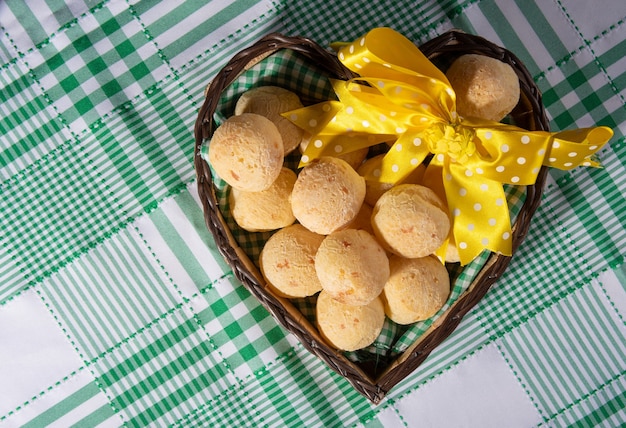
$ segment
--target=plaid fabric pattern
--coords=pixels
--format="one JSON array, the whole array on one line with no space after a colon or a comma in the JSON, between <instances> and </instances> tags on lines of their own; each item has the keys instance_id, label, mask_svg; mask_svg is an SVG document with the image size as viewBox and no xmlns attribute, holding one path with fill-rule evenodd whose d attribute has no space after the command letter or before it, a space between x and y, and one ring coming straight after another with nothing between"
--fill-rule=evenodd
<instances>
[{"instance_id":1,"label":"plaid fabric pattern","mask_svg":"<svg viewBox=\"0 0 626 428\"><path fill-rule=\"evenodd\" d=\"M55 154L54 161L44 167L40 164L35 168L17 175L4 182L2 188L3 196L0 209L3 213L3 234L7 242L7 246L22 274L22 283L34 282L56 270L83 248L84 250L104 239L107 230L120 221L118 212L113 200L101 196L110 194L91 164L89 155L85 156L85 147L73 146ZM10 293L17 290L9 289L5 293Z\"/></svg>"},{"instance_id":2,"label":"plaid fabric pattern","mask_svg":"<svg viewBox=\"0 0 626 428\"><path fill-rule=\"evenodd\" d=\"M64 270L50 279L42 290L42 295L64 321L65 328L74 339L77 348L85 358L90 359L96 357L160 317L178 304L176 296L171 289L168 293L158 292L167 280L163 278L153 260L147 259L142 253L141 243L134 234L120 233L116 247L106 243L93 250L89 259L79 259L72 265L72 269ZM91 288L84 288L80 279L85 275L92 277ZM100 306L100 311L90 311L85 309Z\"/></svg>"},{"instance_id":3,"label":"plaid fabric pattern","mask_svg":"<svg viewBox=\"0 0 626 428\"><path fill-rule=\"evenodd\" d=\"M625 140L626 20L622 1L612 0L600 5L571 0L518 2L508 0L392 2L213 0L199 4L189 1L30 2L11 0L0 3L0 396L0 427L83 426L259 426L390 427L422 424L490 426L619 427L625 421L626 270ZM374 26L390 26L418 43L453 27L485 37L513 51L524 62L540 88L553 131L606 124L616 134L599 155L603 169L553 170L527 237L504 274L440 347L413 373L397 385L380 405L374 406L297 342L235 279L206 228L193 174L193 124L207 83L234 54L271 31L307 36L321 44L354 39ZM254 67L240 78L225 101L253 85L272 81L317 99L329 96L290 58L272 59L271 74ZM388 324L380 341L387 344L403 332L408 342L426 325L399 332ZM513 216L521 201L515 188L509 188ZM471 267L457 276L457 287L476 274ZM311 302L298 302L304 314L312 317ZM381 359L386 349L372 348L368 355Z\"/></svg>"},{"instance_id":4,"label":"plaid fabric pattern","mask_svg":"<svg viewBox=\"0 0 626 428\"><path fill-rule=\"evenodd\" d=\"M228 276L204 294L208 306L197 314L207 330L213 332L212 339L219 352L239 379L246 379L273 361L280 355L289 351L294 340L287 337L285 331L273 320L269 314L245 288L240 286L232 276Z\"/></svg>"},{"instance_id":5,"label":"plaid fabric pattern","mask_svg":"<svg viewBox=\"0 0 626 428\"><path fill-rule=\"evenodd\" d=\"M168 71L166 65L162 62L154 45L144 36L139 22L133 18L132 14L124 13L126 8L121 3L103 9L80 20L63 34L53 38L32 54L29 64L34 75L51 103L68 107L59 109L58 113L73 132L77 133L109 112L113 106L119 103L118 98L125 100L133 98L165 77Z\"/></svg>"},{"instance_id":6,"label":"plaid fabric pattern","mask_svg":"<svg viewBox=\"0 0 626 428\"><path fill-rule=\"evenodd\" d=\"M528 388L536 392L538 407L543 415L551 417L576 400L578 395L584 395L588 385L593 385L599 388L616 381L615 374L624 371L626 365L621 357L626 349L624 341L618 339L620 326L606 307L599 302L600 296L587 289L576 290L571 298L556 304L564 308L562 317L551 319L544 315L539 315L529 322L526 328L516 330L502 339L502 345L510 356L511 366L524 373ZM582 355L580 348L572 348L570 355L563 355L560 350L577 341L587 342L586 348L603 350L589 355ZM556 391L551 385L557 378L561 378L567 387ZM605 328L600 335L591 324L599 323ZM574 360L566 365L566 358Z\"/></svg>"},{"instance_id":7,"label":"plaid fabric pattern","mask_svg":"<svg viewBox=\"0 0 626 428\"><path fill-rule=\"evenodd\" d=\"M69 130L60 122L54 109L42 98L40 93L29 74L29 69L23 64L17 63L12 67L5 67L0 70L0 79L3 90L3 101L0 105L2 116L0 120L0 129L4 138L13 144L3 145L0 154L0 177L3 181L7 180L29 165L34 163L56 148L61 147L72 137Z\"/></svg>"},{"instance_id":8,"label":"plaid fabric pattern","mask_svg":"<svg viewBox=\"0 0 626 428\"><path fill-rule=\"evenodd\" d=\"M123 412L129 425L138 426L150 424L170 423L190 412L212 396L218 395L229 388L235 381L232 374L211 345L197 323L177 310L170 316L151 326L149 330L134 337L127 346L116 348L97 361L98 381L113 397L111 405Z\"/></svg>"}]
</instances>

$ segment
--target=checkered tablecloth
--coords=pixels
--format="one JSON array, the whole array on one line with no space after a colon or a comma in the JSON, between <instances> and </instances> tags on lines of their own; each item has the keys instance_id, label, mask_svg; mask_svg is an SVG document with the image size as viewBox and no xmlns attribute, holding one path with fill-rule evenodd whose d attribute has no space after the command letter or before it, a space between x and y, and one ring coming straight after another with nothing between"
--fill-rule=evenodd
<instances>
[{"instance_id":1,"label":"checkered tablecloth","mask_svg":"<svg viewBox=\"0 0 626 428\"><path fill-rule=\"evenodd\" d=\"M0 7L0 427L90 426L325 427L562 427L617 427L626 424L626 143L626 4L621 0L562 0L336 1L224 0L194 1L112 0L103 2L4 0ZM308 36L324 46L335 40L351 40L376 26L390 26L419 44L453 27L478 34L518 54L540 87L553 131L606 124L616 133L599 155L604 168L552 172L528 236L507 271L455 331L412 375L396 386L380 405L374 406L288 334L235 278L220 256L204 223L193 170L193 126L206 85L231 56L271 31Z\"/></svg>"}]
</instances>

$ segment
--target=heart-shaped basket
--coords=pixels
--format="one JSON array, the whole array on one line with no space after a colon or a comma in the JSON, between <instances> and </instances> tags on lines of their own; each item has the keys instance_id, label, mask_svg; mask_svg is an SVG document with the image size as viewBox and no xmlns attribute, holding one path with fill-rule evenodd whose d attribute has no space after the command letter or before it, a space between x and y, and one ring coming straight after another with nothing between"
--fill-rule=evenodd
<instances>
[{"instance_id":1,"label":"heart-shaped basket","mask_svg":"<svg viewBox=\"0 0 626 428\"><path fill-rule=\"evenodd\" d=\"M402 336L405 344L382 356L375 353L374 358L337 351L327 344L317 330L307 302L296 302L278 296L268 289L256 263L258 251L271 234L240 231L229 216L224 186L214 174L203 153L215 129L233 110L238 96L248 88L269 84L285 87L299 94L305 105L329 99L333 95L329 87L312 85L307 70L311 70L324 79L349 79L356 76L341 64L334 53L303 37L291 37L275 33L267 36L235 55L206 88L204 101L195 124L195 163L198 189L207 224L223 256L236 276L273 316L278 322L297 337L305 347L351 383L355 389L374 403L379 403L391 388L410 374L454 331L465 314L479 302L508 266L511 257L486 252L468 266L449 266L456 294L435 318ZM443 71L461 54L478 54L493 57L510 65L519 77L521 93L520 101L508 118L513 124L528 130L548 130L548 123L539 91L527 70L515 55L481 37L458 31L450 31L419 46L420 50ZM534 185L509 189L509 194L514 196L514 221L512 238L514 252L524 239L533 215L539 204L548 169L543 166Z\"/></svg>"}]
</instances>

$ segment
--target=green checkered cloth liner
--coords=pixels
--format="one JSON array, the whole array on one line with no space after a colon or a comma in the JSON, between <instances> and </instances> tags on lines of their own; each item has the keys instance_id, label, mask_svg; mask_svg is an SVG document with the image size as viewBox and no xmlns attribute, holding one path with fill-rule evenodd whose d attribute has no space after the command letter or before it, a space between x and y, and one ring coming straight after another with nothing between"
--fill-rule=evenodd
<instances>
[{"instance_id":1,"label":"green checkered cloth liner","mask_svg":"<svg viewBox=\"0 0 626 428\"><path fill-rule=\"evenodd\" d=\"M304 105L336 98L328 79L292 50L280 50L259 62L243 73L226 88L217 105L214 117L217 127L232 115L238 98L249 89L265 85L282 86L300 95ZM488 258L490 253L486 250L461 270L457 264L448 264L451 276L451 293L445 305L432 318L406 326L400 326L386 318L382 331L372 345L359 351L345 353L353 361L368 361L375 358L393 359L403 352L418 339L465 293ZM214 178L214 184L220 210L236 241L257 266L260 253L265 243L275 231L265 232L249 232L242 229L237 225L230 212L229 197L230 186L217 175L211 167ZM525 187L505 185L505 192L509 206L512 223L525 199ZM294 304L311 323L315 326L315 297L303 299L295 299ZM286 166L297 172L299 153L289 154L285 161ZM210 144L210 138L201 146L200 153L207 163Z\"/></svg>"}]
</instances>

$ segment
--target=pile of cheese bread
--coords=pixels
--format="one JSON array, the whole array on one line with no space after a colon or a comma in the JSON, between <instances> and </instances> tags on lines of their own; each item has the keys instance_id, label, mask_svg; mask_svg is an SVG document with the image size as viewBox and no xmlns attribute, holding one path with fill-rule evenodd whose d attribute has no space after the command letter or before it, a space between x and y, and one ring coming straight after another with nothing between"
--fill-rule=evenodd
<instances>
[{"instance_id":1,"label":"pile of cheese bread","mask_svg":"<svg viewBox=\"0 0 626 428\"><path fill-rule=\"evenodd\" d=\"M365 348L374 342L380 333L386 317L398 324L405 325L430 318L441 309L450 294L449 274L444 264L432 254L448 239L451 225L446 204L430 189L421 184L424 167L419 168L400 184L393 185L367 181L363 178L377 162L375 157L368 158L368 148L342 155L317 158L298 171L286 168L284 160L289 153L306 148L309 136L280 114L303 106L296 93L277 86L259 86L245 92L237 101L234 113L215 130L209 145L209 161L217 175L230 186L229 204L232 217L242 229L250 232L275 231L265 244L259 256L259 267L270 289L281 297L292 298L316 296L316 326L328 344L340 350L351 351ZM448 69L447 76L457 95L458 114L499 121L511 111L519 99L519 82L512 68L498 60L478 55L463 55ZM454 245L450 245L448 260L455 258Z\"/></svg>"}]
</instances>

